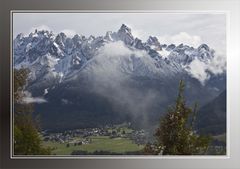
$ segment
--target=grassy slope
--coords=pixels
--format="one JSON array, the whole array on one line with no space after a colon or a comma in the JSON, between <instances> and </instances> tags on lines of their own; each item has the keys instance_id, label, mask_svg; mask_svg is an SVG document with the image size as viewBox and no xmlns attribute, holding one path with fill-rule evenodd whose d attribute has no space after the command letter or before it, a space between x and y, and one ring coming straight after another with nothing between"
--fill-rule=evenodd
<instances>
[{"instance_id":1,"label":"grassy slope","mask_svg":"<svg viewBox=\"0 0 240 169\"><path fill-rule=\"evenodd\" d=\"M46 142L43 144L47 147L48 146L55 148L54 149L52 152L52 154L63 155L68 155L72 153L72 151L77 150L81 150L91 152L95 152L93 151L100 150L114 152L119 153L133 151L137 151L142 149L143 147L144 146L139 146L130 140L126 138L118 138L110 139L109 137L105 136L99 136L95 137L90 137L92 140L91 144L79 145L75 146L71 144L70 143L70 147L66 147L66 143L64 144L62 144L54 142Z\"/></svg>"}]
</instances>

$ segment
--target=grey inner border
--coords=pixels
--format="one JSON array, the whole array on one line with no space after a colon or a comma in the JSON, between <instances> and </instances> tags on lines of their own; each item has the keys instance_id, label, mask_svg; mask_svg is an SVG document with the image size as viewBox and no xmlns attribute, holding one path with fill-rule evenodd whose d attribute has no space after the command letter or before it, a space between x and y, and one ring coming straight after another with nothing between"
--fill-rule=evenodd
<instances>
[{"instance_id":1,"label":"grey inner border","mask_svg":"<svg viewBox=\"0 0 240 169\"><path fill-rule=\"evenodd\" d=\"M50 158L59 159L77 159L81 158L88 159L138 159L136 158L145 159L161 159L159 158L166 159L196 159L200 158L209 159L209 158L216 159L220 158L221 159L225 159L230 157L229 152L230 147L229 136L229 132L226 133L226 137L227 142L226 149L226 155L188 155L190 156L182 155L169 155L165 156L149 155L14 155L13 132L14 134L13 124L14 120L14 116L13 112L14 108L13 102L14 98L13 99L13 94L11 94L12 99L11 100L11 121L10 125L11 131L10 137L11 141L11 158L14 159L40 159L38 158L45 159L52 159ZM13 71L13 45L13 25L14 21L13 17L14 13L70 13L108 13L109 15L112 13L168 13L177 13L181 14L185 13L190 14L223 14L228 15L230 14L226 11L186 11L180 10L182 11L172 10L149 10L151 11L143 10L113 10L115 11L109 10L55 10L15 10L11 11L11 67ZM12 77L14 73L15 72L11 71L11 93L13 93L13 88L14 82ZM227 107L226 125L228 129L229 127L227 120L229 117L228 104ZM227 58L227 51L226 53L226 60ZM227 21L226 23L226 29L227 27Z\"/></svg>"},{"instance_id":2,"label":"grey inner border","mask_svg":"<svg viewBox=\"0 0 240 169\"><path fill-rule=\"evenodd\" d=\"M96 168L99 169L171 169L240 169L240 134L239 130L240 126L239 122L240 116L240 106L239 102L240 98L240 72L240 57L240 52L239 48L240 40L240 4L239 0L204 0L200 1L196 0L130 0L101 0L101 2L97 0L60 0L54 1L40 0L4 0L0 2L0 9L1 13L0 18L1 23L0 36L0 49L1 53L0 64L1 62L0 71L0 96L0 117L1 115L0 148L1 152L0 157L0 168L9 169L17 168L28 169L52 168L61 169L79 168L90 169ZM227 39L229 46L227 46L229 54L228 57L228 71L227 84L230 86L228 92L228 101L231 112L231 124L228 117L228 127L227 131L231 137L231 147L230 145L231 154L229 158L223 159L215 159L211 158L205 159L146 159L67 159L53 159L49 160L45 159L38 160L34 159L29 160L25 159L11 159L10 148L10 107L10 58L10 11L13 10L43 10L49 10L133 10L193 10L191 11L208 10L229 11L228 24L229 35Z\"/></svg>"}]
</instances>

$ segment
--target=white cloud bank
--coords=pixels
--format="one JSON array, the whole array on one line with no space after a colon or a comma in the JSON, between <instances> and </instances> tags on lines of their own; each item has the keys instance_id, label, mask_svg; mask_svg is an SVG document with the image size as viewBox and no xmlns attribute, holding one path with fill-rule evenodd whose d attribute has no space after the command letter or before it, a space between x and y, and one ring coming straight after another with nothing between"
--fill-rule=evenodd
<instances>
[{"instance_id":1,"label":"white cloud bank","mask_svg":"<svg viewBox=\"0 0 240 169\"><path fill-rule=\"evenodd\" d=\"M125 46L125 45L122 41L118 41L105 44L105 45L100 48L97 55L91 62L82 72L86 73L89 81L88 83L91 90L99 95L103 96L109 100L112 104L115 111L127 113L131 114L131 117L136 118L141 115L142 123L147 123L147 113L152 111L153 105L156 104L156 100L164 99L158 95L160 95L158 91L151 88L145 88L140 91L135 85L130 85L134 83L134 82L128 74L135 73L141 76L148 72L153 71L157 71L154 61L145 51L137 50L132 50Z\"/></svg>"},{"instance_id":2,"label":"white cloud bank","mask_svg":"<svg viewBox=\"0 0 240 169\"><path fill-rule=\"evenodd\" d=\"M24 93L23 102L28 104L31 103L38 103L39 104L48 102L43 98L41 97L32 97L32 94L30 92L26 91L24 91Z\"/></svg>"},{"instance_id":3,"label":"white cloud bank","mask_svg":"<svg viewBox=\"0 0 240 169\"><path fill-rule=\"evenodd\" d=\"M47 31L45 30L50 31L55 31L48 26L46 25L38 25L40 26L33 27L30 29L28 34L35 32L35 30L40 31L44 30ZM71 38L75 35L77 34L75 30L71 29L64 29L56 33L61 33L62 31L65 35L66 34L67 37Z\"/></svg>"},{"instance_id":4,"label":"white cloud bank","mask_svg":"<svg viewBox=\"0 0 240 169\"><path fill-rule=\"evenodd\" d=\"M35 30L40 31L44 30L51 31L51 28L46 25L38 25L40 26L33 27L29 30L29 34L33 32L35 32Z\"/></svg>"},{"instance_id":5,"label":"white cloud bank","mask_svg":"<svg viewBox=\"0 0 240 169\"><path fill-rule=\"evenodd\" d=\"M203 86L207 80L211 77L211 74L216 75L222 74L222 73L226 71L226 58L224 52L219 52L217 51L214 55L214 57L206 62L201 61L197 58L194 59L185 69L192 77L198 79ZM158 37L160 43L162 44L164 43L170 45L168 44L173 44L177 45L182 44L191 46L195 48L199 47L203 42L202 38L199 36L195 35L191 35L185 32L180 32L180 33L173 35L166 35Z\"/></svg>"},{"instance_id":6,"label":"white cloud bank","mask_svg":"<svg viewBox=\"0 0 240 169\"><path fill-rule=\"evenodd\" d=\"M185 32L180 32L180 33L173 35L169 35L159 36L158 38L160 43L163 44L163 43L168 44L173 44L178 45L182 43L183 44L188 45L194 47L198 47L202 42L202 40L200 36L195 35L191 35Z\"/></svg>"},{"instance_id":7,"label":"white cloud bank","mask_svg":"<svg viewBox=\"0 0 240 169\"><path fill-rule=\"evenodd\" d=\"M65 29L61 31L58 33L62 32L68 37L70 38L75 37L73 36L77 34L76 31L69 29Z\"/></svg>"},{"instance_id":8,"label":"white cloud bank","mask_svg":"<svg viewBox=\"0 0 240 169\"><path fill-rule=\"evenodd\" d=\"M210 60L206 63L205 63L201 61L197 58L190 63L186 68L186 71L194 78L198 79L203 86L207 80L211 77L211 74L215 75L219 75L225 72L226 70L226 59L225 57L221 55L215 54L215 56Z\"/></svg>"},{"instance_id":9,"label":"white cloud bank","mask_svg":"<svg viewBox=\"0 0 240 169\"><path fill-rule=\"evenodd\" d=\"M95 59L97 63L96 67L100 67L101 69L96 71L99 73L102 71L102 68L107 70L104 74L108 73L109 72L121 71L126 73L127 72L131 73L132 72L138 73L138 75L144 75L144 74L149 72L156 73L157 71L154 61L147 53L146 51L138 50L131 50L127 47L125 45L122 41L119 41L115 42L109 43L100 48L98 52L99 52Z\"/></svg>"}]
</instances>

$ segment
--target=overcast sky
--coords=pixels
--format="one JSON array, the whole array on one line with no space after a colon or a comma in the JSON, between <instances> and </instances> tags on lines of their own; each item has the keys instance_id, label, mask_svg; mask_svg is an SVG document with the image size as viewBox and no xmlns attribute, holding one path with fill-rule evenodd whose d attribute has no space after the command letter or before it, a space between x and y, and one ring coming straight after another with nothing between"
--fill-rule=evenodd
<instances>
[{"instance_id":1,"label":"overcast sky","mask_svg":"<svg viewBox=\"0 0 240 169\"><path fill-rule=\"evenodd\" d=\"M51 30L55 33L64 32L69 36L72 36L77 33L85 36L94 35L94 36L105 35L107 31L117 31L123 23L129 26L132 30L133 35L145 41L150 35L158 37L160 43L173 43L177 44L184 43L196 47L201 43L205 43L216 50L219 53L225 55L226 47L226 16L223 14L207 14L179 13L13 13L13 37L20 33L24 33L26 36L37 28L38 30L47 29Z\"/></svg>"}]
</instances>

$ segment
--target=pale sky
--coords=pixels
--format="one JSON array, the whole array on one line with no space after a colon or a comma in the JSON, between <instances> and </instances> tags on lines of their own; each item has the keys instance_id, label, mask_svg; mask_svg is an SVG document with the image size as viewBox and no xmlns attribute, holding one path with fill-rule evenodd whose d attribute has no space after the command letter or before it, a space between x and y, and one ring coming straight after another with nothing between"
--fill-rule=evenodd
<instances>
[{"instance_id":1,"label":"pale sky","mask_svg":"<svg viewBox=\"0 0 240 169\"><path fill-rule=\"evenodd\" d=\"M226 18L225 14L187 13L13 13L13 35L15 38L17 34L22 33L26 35L33 31L37 28L38 30L45 29L51 30L55 33L63 32L70 36L77 34L88 36L92 35L97 36L102 36L106 34L106 31L117 31L123 23L130 27L133 35L145 41L150 35L158 37L160 43L173 43L177 44L184 43L196 47L202 43L206 43L218 53L225 55L226 49Z\"/></svg>"}]
</instances>

